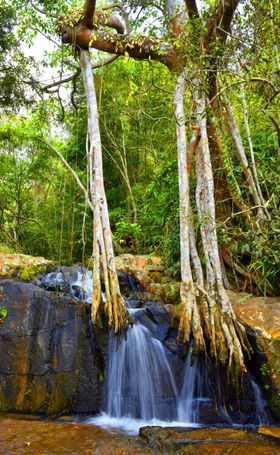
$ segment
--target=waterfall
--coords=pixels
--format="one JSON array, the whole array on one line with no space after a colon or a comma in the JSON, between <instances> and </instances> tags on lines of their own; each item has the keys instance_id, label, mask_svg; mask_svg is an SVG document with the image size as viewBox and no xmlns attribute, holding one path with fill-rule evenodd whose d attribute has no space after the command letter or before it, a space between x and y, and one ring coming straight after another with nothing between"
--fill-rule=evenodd
<instances>
[{"instance_id":1,"label":"waterfall","mask_svg":"<svg viewBox=\"0 0 280 455\"><path fill-rule=\"evenodd\" d=\"M113 335L110 337L109 348L110 355L107 376L107 403L106 410L108 415L112 417L126 417L142 419L146 421L155 418L161 420L175 420L177 413L177 389L173 374L170 368L165 351L161 342L152 336L151 331L137 320L133 327L129 328L125 339L119 343L117 338ZM137 310L130 310L131 314L137 312Z\"/></svg>"},{"instance_id":2,"label":"waterfall","mask_svg":"<svg viewBox=\"0 0 280 455\"><path fill-rule=\"evenodd\" d=\"M91 270L86 270L81 268L81 272L79 269L77 272L77 278L74 282L70 284L70 292L74 297L78 299L86 302L90 305L92 301L93 283L93 274ZM102 291L102 298L103 302L106 302L106 294Z\"/></svg>"},{"instance_id":3,"label":"waterfall","mask_svg":"<svg viewBox=\"0 0 280 455\"><path fill-rule=\"evenodd\" d=\"M250 381L255 400L254 424L259 425L269 425L271 420L268 410L268 406L267 401L263 398L262 393L260 386L256 383L252 377L251 375L250 377Z\"/></svg>"},{"instance_id":4,"label":"waterfall","mask_svg":"<svg viewBox=\"0 0 280 455\"><path fill-rule=\"evenodd\" d=\"M213 385L209 379L204 359L198 356L199 357L192 358L192 341L186 357L182 386L178 402L178 420L181 422L197 423L198 424L203 421L202 412L208 409L216 410L220 420L231 424L232 420L223 407L221 387L220 379L218 370L215 378L216 384L216 395L215 393Z\"/></svg>"},{"instance_id":5,"label":"waterfall","mask_svg":"<svg viewBox=\"0 0 280 455\"><path fill-rule=\"evenodd\" d=\"M191 345L186 358L185 368L182 387L181 392L179 397L178 412L178 420L182 422L199 423L199 416L200 404L202 400L207 400L207 397L204 396L205 382L205 375L202 369L201 361L197 358L192 361L192 343Z\"/></svg>"},{"instance_id":6,"label":"waterfall","mask_svg":"<svg viewBox=\"0 0 280 455\"><path fill-rule=\"evenodd\" d=\"M164 337L158 330L159 324L163 324L164 317L157 319L156 307L151 306L151 302L142 308L138 308L135 278L131 275L122 278L130 285L130 299L126 300L127 307L135 323L129 327L125 336L116 337L111 330L109 337L107 366L105 378L105 400L102 414L89 420L89 422L106 427L122 429L135 435L141 426L149 425L172 426L198 426L202 424L225 424L231 425L250 422L255 425L265 425L271 423L267 403L263 398L261 389L251 376L248 376L251 409L249 414L243 411L233 399L229 406L230 416L225 409L222 397L222 377L226 378L225 374L213 364L210 375L202 356L192 356L193 347L191 342L184 364L180 371L175 370L182 360L176 356L175 334L173 339L165 340L170 328L166 318L164 323L167 328ZM48 290L65 289L75 298L91 304L93 284L92 272L81 267L73 273L66 270L65 275L62 271L52 272L41 278L41 285ZM161 306L160 317L165 310ZM107 296L103 293L103 302Z\"/></svg>"}]
</instances>

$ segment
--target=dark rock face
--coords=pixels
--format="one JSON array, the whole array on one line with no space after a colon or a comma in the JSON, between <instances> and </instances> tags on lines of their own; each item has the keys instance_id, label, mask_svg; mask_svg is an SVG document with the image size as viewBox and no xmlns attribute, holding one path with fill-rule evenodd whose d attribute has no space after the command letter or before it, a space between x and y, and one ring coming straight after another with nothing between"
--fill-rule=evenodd
<instances>
[{"instance_id":1,"label":"dark rock face","mask_svg":"<svg viewBox=\"0 0 280 455\"><path fill-rule=\"evenodd\" d=\"M1 292L1 305L7 309L8 315L0 327L0 411L10 412L58 414L62 412L74 413L79 412L99 412L102 393L103 369L99 351L94 339L87 313L87 305L67 297L45 291L33 284L4 279L0 282Z\"/></svg>"}]
</instances>

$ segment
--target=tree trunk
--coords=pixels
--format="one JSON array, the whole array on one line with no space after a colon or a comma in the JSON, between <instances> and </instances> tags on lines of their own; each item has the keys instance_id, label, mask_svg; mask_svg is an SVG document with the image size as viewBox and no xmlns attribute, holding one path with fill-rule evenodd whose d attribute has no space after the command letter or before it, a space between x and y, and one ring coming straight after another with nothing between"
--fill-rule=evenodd
<instances>
[{"instance_id":1,"label":"tree trunk","mask_svg":"<svg viewBox=\"0 0 280 455\"><path fill-rule=\"evenodd\" d=\"M101 293L100 262L101 261L103 268L106 296L105 311L108 317L109 325L114 327L115 333L126 329L130 319L122 297L120 291L114 258L112 235L110 227L108 210L103 178L102 152L98 116L98 111L94 80L89 52L85 50L80 50L80 63L83 76L85 90L87 102L88 118L88 137L89 141L88 156L90 183L90 192L94 210L93 211L93 277L94 285L92 299L92 321L96 322L102 297Z\"/></svg>"},{"instance_id":2,"label":"tree trunk","mask_svg":"<svg viewBox=\"0 0 280 455\"><path fill-rule=\"evenodd\" d=\"M174 95L174 100L176 123L178 162L180 209L180 240L181 262L181 288L180 292L181 298L181 303L177 310L177 314L180 318L179 329L179 335L185 342L189 340L191 333L193 332L197 347L205 349L203 330L201 324L201 319L196 300L195 290L190 261L190 241L191 235L193 241L193 229L189 229L192 222L192 216L190 204L189 185L189 178L187 154L187 145L184 106L184 97L186 85L186 75L184 71L178 78Z\"/></svg>"},{"instance_id":3,"label":"tree trunk","mask_svg":"<svg viewBox=\"0 0 280 455\"><path fill-rule=\"evenodd\" d=\"M227 363L231 371L246 371L243 350L248 352L250 350L244 327L238 323L223 285L221 266L218 249L215 216L214 183L207 130L206 107L206 97L199 92L200 79L193 82L193 86L197 87L193 95L194 102L193 115L196 119L196 126L188 148L186 142L186 133L184 109L184 94L186 86L186 75L184 71L178 78L174 97L177 137L180 207L180 234L182 283L181 288L181 301L176 313L179 318L179 336L183 341L187 341L192 333L197 348L206 350L206 341L210 341L210 351L217 361ZM190 173L189 154L195 151L196 171L196 205L200 227L200 233L205 263L206 277L204 281L203 271L197 251L193 225L193 220L189 190L190 184ZM190 259L197 281L194 282Z\"/></svg>"},{"instance_id":4,"label":"tree trunk","mask_svg":"<svg viewBox=\"0 0 280 455\"><path fill-rule=\"evenodd\" d=\"M241 163L244 174L247 179L247 184L252 195L255 204L258 208L258 218L260 219L266 217L264 213L262 202L260 198L258 190L250 169L241 136L229 101L224 94L224 103L225 109L224 116L228 129L231 134L234 143L236 148L237 154Z\"/></svg>"}]
</instances>

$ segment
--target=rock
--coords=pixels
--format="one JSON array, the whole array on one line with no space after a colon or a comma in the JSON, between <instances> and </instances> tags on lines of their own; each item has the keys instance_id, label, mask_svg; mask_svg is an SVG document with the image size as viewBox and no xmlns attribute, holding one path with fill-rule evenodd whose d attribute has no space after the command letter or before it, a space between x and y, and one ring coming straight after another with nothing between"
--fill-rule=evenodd
<instances>
[{"instance_id":1,"label":"rock","mask_svg":"<svg viewBox=\"0 0 280 455\"><path fill-rule=\"evenodd\" d=\"M18 419L14 419L6 417L0 417L0 453L5 454L38 455L44 454L55 455L69 455L67 454L84 455L88 454L95 455L160 455L145 446L144 441L137 437L131 437L113 432L108 431L97 426L77 421L68 422L62 421L41 421Z\"/></svg>"},{"instance_id":2,"label":"rock","mask_svg":"<svg viewBox=\"0 0 280 455\"><path fill-rule=\"evenodd\" d=\"M102 396L102 386L103 370L98 347L95 342L89 321L87 306L68 297L46 292L34 284L7 280L2 280L0 284L2 292L1 306L7 308L7 316L0 326L0 410L6 412L39 413L58 414L64 412L99 412Z\"/></svg>"},{"instance_id":3,"label":"rock","mask_svg":"<svg viewBox=\"0 0 280 455\"><path fill-rule=\"evenodd\" d=\"M52 262L45 259L41 257L34 257L22 254L0 254L0 278L7 278L18 277L24 280L30 281L37 275L41 273L46 273L47 269L52 268Z\"/></svg>"},{"instance_id":4,"label":"rock","mask_svg":"<svg viewBox=\"0 0 280 455\"><path fill-rule=\"evenodd\" d=\"M280 427L269 426L261 426L260 428L259 426L258 432L263 435L271 436L272 437L279 440L280 443Z\"/></svg>"},{"instance_id":5,"label":"rock","mask_svg":"<svg viewBox=\"0 0 280 455\"><path fill-rule=\"evenodd\" d=\"M158 450L162 453L175 451L180 454L216 454L234 453L239 454L252 453L261 455L266 454L272 455L279 453L276 447L270 442L262 438L255 432L244 430L238 430L230 428L208 428L198 429L176 428L168 427L164 428L160 427L141 427L139 433L142 438L146 440L152 450Z\"/></svg>"},{"instance_id":6,"label":"rock","mask_svg":"<svg viewBox=\"0 0 280 455\"><path fill-rule=\"evenodd\" d=\"M166 339L168 335L170 328L170 314L166 312L161 302L145 302L145 306L146 310L144 314L140 317L142 323L147 327L158 340L162 341Z\"/></svg>"},{"instance_id":7,"label":"rock","mask_svg":"<svg viewBox=\"0 0 280 455\"><path fill-rule=\"evenodd\" d=\"M151 316L152 320L153 320L159 324L166 324L171 325L171 319L172 315L168 312L167 311L162 303L163 302L145 302L145 306L147 309L148 314Z\"/></svg>"},{"instance_id":8,"label":"rock","mask_svg":"<svg viewBox=\"0 0 280 455\"><path fill-rule=\"evenodd\" d=\"M253 297L244 293L227 292L235 312L240 321L255 333L256 346L256 350L259 350L262 360L256 372L262 381L265 389L269 391L270 397L269 403L275 419L280 420L280 340L279 336L280 328L280 297Z\"/></svg>"}]
</instances>

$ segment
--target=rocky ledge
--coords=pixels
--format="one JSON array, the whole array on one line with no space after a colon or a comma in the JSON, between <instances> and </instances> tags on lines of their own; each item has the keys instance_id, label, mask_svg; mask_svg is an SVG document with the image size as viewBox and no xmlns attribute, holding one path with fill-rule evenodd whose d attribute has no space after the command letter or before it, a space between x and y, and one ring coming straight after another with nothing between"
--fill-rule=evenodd
<instances>
[{"instance_id":1,"label":"rocky ledge","mask_svg":"<svg viewBox=\"0 0 280 455\"><path fill-rule=\"evenodd\" d=\"M59 296L55 293L47 292L33 284L12 280L0 280L1 297L0 306L6 309L6 316L0 325L0 411L5 412L37 413L55 414L59 413L94 412L99 411L102 392L103 370L99 352L92 333L86 306L82 303L65 296Z\"/></svg>"},{"instance_id":2,"label":"rocky ledge","mask_svg":"<svg viewBox=\"0 0 280 455\"><path fill-rule=\"evenodd\" d=\"M5 418L0 418L0 452L4 454L12 453L33 455L44 454L60 455L65 454L73 454L82 455L86 454L131 455L161 455L165 454L192 455L235 454L278 455L280 449L279 440L271 428L265 428L272 434L264 436L256 432L244 430L238 430L226 428L213 428L195 429L148 427L141 428L139 437L128 436L114 432L110 432L95 426L77 422L47 422L18 419Z\"/></svg>"},{"instance_id":3,"label":"rocky ledge","mask_svg":"<svg viewBox=\"0 0 280 455\"><path fill-rule=\"evenodd\" d=\"M0 295L0 410L7 411L53 414L63 412L94 412L100 409L104 376L104 339L97 345L88 316L88 306L63 294L63 286L60 293L46 291L33 283L41 283L37 279L32 283L27 281L33 279L36 274L56 269L48 260L21 255L6 255L0 254L0 277L18 277L12 280L2 280ZM252 366L255 375L261 378L275 417L280 420L280 298L269 298L253 297L245 294L229 292L229 296L238 317L246 326L259 356L253 358ZM135 298L155 301L146 302L142 320L159 340L163 342L170 355L177 354L176 331L169 327L174 306L170 304L166 289L171 292L170 302L178 302L179 283L174 282L167 276L161 259L156 257L122 255L116 259L121 284L124 292L131 281L132 274L136 277L139 287L133 294ZM63 276L73 279L73 268L58 268ZM58 290L48 282L45 287ZM163 298L164 306L158 302L159 296Z\"/></svg>"}]
</instances>

